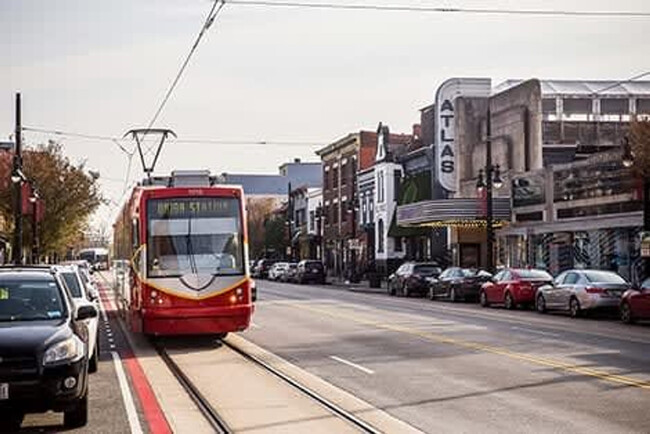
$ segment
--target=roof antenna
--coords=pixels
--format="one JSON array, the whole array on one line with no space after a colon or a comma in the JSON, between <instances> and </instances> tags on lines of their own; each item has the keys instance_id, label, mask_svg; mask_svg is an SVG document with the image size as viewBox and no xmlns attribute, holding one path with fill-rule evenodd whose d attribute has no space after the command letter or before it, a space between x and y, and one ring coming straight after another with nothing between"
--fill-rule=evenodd
<instances>
[{"instance_id":1,"label":"roof antenna","mask_svg":"<svg viewBox=\"0 0 650 434\"><path fill-rule=\"evenodd\" d=\"M165 141L170 135L177 139L176 133L169 129L152 129L149 128L145 129L130 129L123 137L131 136L135 140L140 158L143 170L147 176L148 184L151 184L151 174L154 170L164 143ZM150 146L144 151L141 143L148 134L158 135L160 138L152 161L148 165L145 160L145 156L151 153L154 149L154 145Z\"/></svg>"}]
</instances>

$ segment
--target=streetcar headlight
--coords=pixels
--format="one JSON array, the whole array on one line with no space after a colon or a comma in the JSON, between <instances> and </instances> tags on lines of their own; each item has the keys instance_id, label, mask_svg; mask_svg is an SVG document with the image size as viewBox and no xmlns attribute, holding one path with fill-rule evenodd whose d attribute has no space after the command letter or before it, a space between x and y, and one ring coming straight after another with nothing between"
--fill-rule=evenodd
<instances>
[{"instance_id":1,"label":"streetcar headlight","mask_svg":"<svg viewBox=\"0 0 650 434\"><path fill-rule=\"evenodd\" d=\"M150 293L151 298L156 298L158 294L157 295L157 291L153 290Z\"/></svg>"},{"instance_id":2,"label":"streetcar headlight","mask_svg":"<svg viewBox=\"0 0 650 434\"><path fill-rule=\"evenodd\" d=\"M74 335L69 338L55 344L46 350L43 360L43 365L52 365L67 362L76 362L85 356L85 343L75 335Z\"/></svg>"},{"instance_id":3,"label":"streetcar headlight","mask_svg":"<svg viewBox=\"0 0 650 434\"><path fill-rule=\"evenodd\" d=\"M236 303L237 299L237 298L234 294L230 296L230 301L232 304Z\"/></svg>"}]
</instances>

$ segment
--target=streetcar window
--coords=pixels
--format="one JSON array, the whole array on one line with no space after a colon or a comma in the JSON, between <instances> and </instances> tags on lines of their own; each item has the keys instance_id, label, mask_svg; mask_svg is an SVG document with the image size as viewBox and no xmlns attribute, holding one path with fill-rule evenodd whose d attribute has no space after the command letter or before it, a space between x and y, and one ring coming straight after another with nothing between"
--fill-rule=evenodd
<instances>
[{"instance_id":1,"label":"streetcar window","mask_svg":"<svg viewBox=\"0 0 650 434\"><path fill-rule=\"evenodd\" d=\"M243 252L240 205L238 198L181 198L150 200L147 205L148 230L147 255L148 277L174 277L192 273L196 274L235 275L244 273Z\"/></svg>"}]
</instances>

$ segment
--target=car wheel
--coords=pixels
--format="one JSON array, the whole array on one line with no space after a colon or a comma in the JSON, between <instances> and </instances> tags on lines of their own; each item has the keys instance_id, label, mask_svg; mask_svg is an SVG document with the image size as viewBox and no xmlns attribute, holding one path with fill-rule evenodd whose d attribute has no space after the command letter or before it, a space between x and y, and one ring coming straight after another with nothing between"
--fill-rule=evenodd
<instances>
[{"instance_id":1,"label":"car wheel","mask_svg":"<svg viewBox=\"0 0 650 434\"><path fill-rule=\"evenodd\" d=\"M620 307L620 318L623 323L630 324L634 323L634 319L631 310L631 308L628 302L623 302Z\"/></svg>"},{"instance_id":2,"label":"car wheel","mask_svg":"<svg viewBox=\"0 0 650 434\"><path fill-rule=\"evenodd\" d=\"M87 424L88 416L88 393L86 392L77 405L74 409L70 411L66 411L64 414L64 426L67 428L77 428L85 426Z\"/></svg>"},{"instance_id":3,"label":"car wheel","mask_svg":"<svg viewBox=\"0 0 650 434\"><path fill-rule=\"evenodd\" d=\"M546 307L545 300L544 296L540 294L537 298L536 305L537 312L541 313L545 313L546 311Z\"/></svg>"},{"instance_id":4,"label":"car wheel","mask_svg":"<svg viewBox=\"0 0 650 434\"><path fill-rule=\"evenodd\" d=\"M506 309L510 310L514 309L515 305L513 298L510 292L506 292L504 300L504 304Z\"/></svg>"},{"instance_id":5,"label":"car wheel","mask_svg":"<svg viewBox=\"0 0 650 434\"><path fill-rule=\"evenodd\" d=\"M403 296L408 298L410 295L410 291L407 283L404 283L402 287L402 294Z\"/></svg>"},{"instance_id":6,"label":"car wheel","mask_svg":"<svg viewBox=\"0 0 650 434\"><path fill-rule=\"evenodd\" d=\"M451 286L450 293L449 297L450 301L455 303L457 301L457 297L455 288Z\"/></svg>"},{"instance_id":7,"label":"car wheel","mask_svg":"<svg viewBox=\"0 0 650 434\"><path fill-rule=\"evenodd\" d=\"M428 297L430 300L434 300L435 298L433 287L430 287L428 293Z\"/></svg>"},{"instance_id":8,"label":"car wheel","mask_svg":"<svg viewBox=\"0 0 650 434\"><path fill-rule=\"evenodd\" d=\"M97 339L94 349L93 354L89 361L89 367L88 369L89 373L93 373L97 372L98 368L98 361L99 343L99 339Z\"/></svg>"},{"instance_id":9,"label":"car wheel","mask_svg":"<svg viewBox=\"0 0 650 434\"><path fill-rule=\"evenodd\" d=\"M488 307L489 305L489 304L486 293L484 290L480 291L479 298L480 305L483 307Z\"/></svg>"},{"instance_id":10,"label":"car wheel","mask_svg":"<svg viewBox=\"0 0 650 434\"><path fill-rule=\"evenodd\" d=\"M575 318L580 317L582 313L581 309L580 304L577 298L573 297L570 300L569 309L571 318Z\"/></svg>"},{"instance_id":11,"label":"car wheel","mask_svg":"<svg viewBox=\"0 0 650 434\"><path fill-rule=\"evenodd\" d=\"M390 296L395 296L396 294L395 286L393 281L389 281L387 287L388 285L388 292Z\"/></svg>"},{"instance_id":12,"label":"car wheel","mask_svg":"<svg viewBox=\"0 0 650 434\"><path fill-rule=\"evenodd\" d=\"M2 411L0 414L0 432L15 432L19 431L25 416L24 413L13 411Z\"/></svg>"}]
</instances>

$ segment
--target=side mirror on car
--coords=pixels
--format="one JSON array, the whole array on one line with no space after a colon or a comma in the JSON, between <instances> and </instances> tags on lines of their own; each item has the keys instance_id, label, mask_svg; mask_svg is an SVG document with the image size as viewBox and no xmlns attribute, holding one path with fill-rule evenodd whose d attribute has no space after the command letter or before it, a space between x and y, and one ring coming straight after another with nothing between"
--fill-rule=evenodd
<instances>
[{"instance_id":1,"label":"side mirror on car","mask_svg":"<svg viewBox=\"0 0 650 434\"><path fill-rule=\"evenodd\" d=\"M83 320L97 317L98 315L97 309L93 306L89 305L85 305L78 307L78 308L76 312L76 320Z\"/></svg>"}]
</instances>

